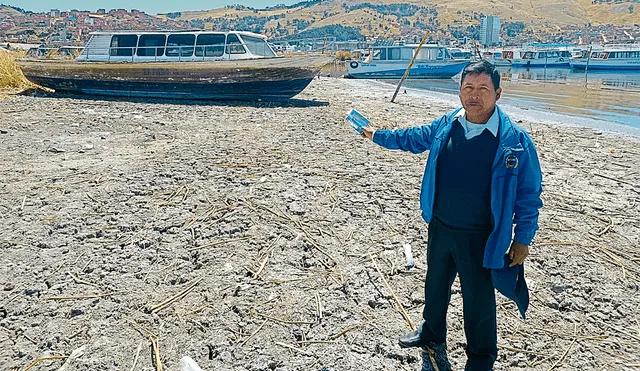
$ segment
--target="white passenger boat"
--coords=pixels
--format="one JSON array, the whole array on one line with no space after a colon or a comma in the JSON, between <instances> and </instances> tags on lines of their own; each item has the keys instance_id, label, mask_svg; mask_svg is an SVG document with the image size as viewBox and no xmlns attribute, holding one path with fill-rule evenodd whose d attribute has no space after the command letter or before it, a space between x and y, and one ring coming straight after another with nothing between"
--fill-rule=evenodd
<instances>
[{"instance_id":1,"label":"white passenger boat","mask_svg":"<svg viewBox=\"0 0 640 371\"><path fill-rule=\"evenodd\" d=\"M347 77L356 78L374 78L378 79L389 78L401 78L404 74L419 45L403 45L401 46L384 46L372 48L372 52L366 60L352 60L347 65L348 72ZM418 54L409 72L408 78L416 78L420 79L431 78L450 78L461 72L464 67L469 63L469 59L454 59L446 47L435 45L423 45Z\"/></svg>"},{"instance_id":2,"label":"white passenger boat","mask_svg":"<svg viewBox=\"0 0 640 371\"><path fill-rule=\"evenodd\" d=\"M100 95L181 99L269 100L285 100L294 96L304 89L318 73L321 68L333 60L333 56L321 55L277 57L264 36L255 33L235 31L221 32L189 31L113 31L92 33L89 41L79 56L71 61L24 59L18 61L25 77L32 82L59 91Z\"/></svg>"},{"instance_id":3,"label":"white passenger boat","mask_svg":"<svg viewBox=\"0 0 640 371\"><path fill-rule=\"evenodd\" d=\"M602 70L640 70L640 45L627 45L623 46L605 46L601 48L592 49L583 53L582 55L571 59L571 67L575 69Z\"/></svg>"},{"instance_id":4,"label":"white passenger boat","mask_svg":"<svg viewBox=\"0 0 640 371\"><path fill-rule=\"evenodd\" d=\"M545 49L521 50L515 49L506 53L506 59L511 59L511 66L516 67L558 67L569 66L571 55L572 57L570 50L553 49L543 48Z\"/></svg>"}]
</instances>

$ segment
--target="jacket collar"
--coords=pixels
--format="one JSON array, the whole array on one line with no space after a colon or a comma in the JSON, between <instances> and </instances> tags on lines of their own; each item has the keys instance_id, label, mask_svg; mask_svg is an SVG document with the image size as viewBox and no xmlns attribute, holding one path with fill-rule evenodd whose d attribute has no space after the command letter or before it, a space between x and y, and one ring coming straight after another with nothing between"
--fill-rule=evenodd
<instances>
[{"instance_id":1,"label":"jacket collar","mask_svg":"<svg viewBox=\"0 0 640 371\"><path fill-rule=\"evenodd\" d=\"M496 104L496 109L499 120L499 131L498 129L499 146L503 149L518 148L522 148L522 144L511 120L507 114ZM445 114L445 124L443 129L437 137L444 140L449 134L451 127L451 125L457 116L464 107L459 107Z\"/></svg>"}]
</instances>

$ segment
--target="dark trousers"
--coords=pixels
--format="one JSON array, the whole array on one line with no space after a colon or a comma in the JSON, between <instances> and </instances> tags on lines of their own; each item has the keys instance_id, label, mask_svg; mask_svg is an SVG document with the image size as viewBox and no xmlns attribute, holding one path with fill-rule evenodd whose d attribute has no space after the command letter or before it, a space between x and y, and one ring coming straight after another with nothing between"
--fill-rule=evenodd
<instances>
[{"instance_id":1,"label":"dark trousers","mask_svg":"<svg viewBox=\"0 0 640 371\"><path fill-rule=\"evenodd\" d=\"M469 371L484 371L491 370L497 356L497 334L495 294L490 271L482 266L486 241L491 231L461 231L448 228L434 218L429 225L427 258L428 264L425 286L425 305L423 313L424 321L421 331L421 339L423 343L429 342L440 343L446 342L446 316L451 296L451 287L457 273L459 274L463 300L464 328L467 341L467 366Z\"/></svg>"}]
</instances>

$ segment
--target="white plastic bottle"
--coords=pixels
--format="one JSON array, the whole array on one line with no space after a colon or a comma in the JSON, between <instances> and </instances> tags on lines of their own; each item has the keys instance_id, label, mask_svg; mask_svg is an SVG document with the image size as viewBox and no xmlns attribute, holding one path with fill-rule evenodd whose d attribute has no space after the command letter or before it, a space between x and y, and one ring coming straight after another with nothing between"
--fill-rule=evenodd
<instances>
[{"instance_id":1,"label":"white plastic bottle","mask_svg":"<svg viewBox=\"0 0 640 371\"><path fill-rule=\"evenodd\" d=\"M411 245L407 243L403 245L404 249L404 252L407 269L410 269L414 267L414 262L411 247Z\"/></svg>"}]
</instances>

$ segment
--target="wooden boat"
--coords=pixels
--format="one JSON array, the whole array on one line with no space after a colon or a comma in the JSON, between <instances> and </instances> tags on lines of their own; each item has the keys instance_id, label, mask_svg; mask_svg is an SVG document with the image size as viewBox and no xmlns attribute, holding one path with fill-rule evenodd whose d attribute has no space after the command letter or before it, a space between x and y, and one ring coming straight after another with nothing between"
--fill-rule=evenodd
<instances>
[{"instance_id":1,"label":"wooden boat","mask_svg":"<svg viewBox=\"0 0 640 371\"><path fill-rule=\"evenodd\" d=\"M405 72L411 60L417 49L418 45L404 45L400 46L388 46L374 47L367 60L361 61L350 61L347 65L348 77L355 78L401 78ZM451 78L460 72L469 63L469 59L454 59L446 47L434 45L424 45L420 50L409 72L408 78L418 78L423 79L427 78L440 79Z\"/></svg>"},{"instance_id":2,"label":"wooden boat","mask_svg":"<svg viewBox=\"0 0 640 371\"><path fill-rule=\"evenodd\" d=\"M334 56L320 55L277 57L263 35L248 32L162 31L114 31L94 33L76 60L68 61L34 59L22 59L18 61L24 75L30 82L62 92L82 93L96 95L182 99L255 100L286 100L301 92L318 73L321 68L333 60Z\"/></svg>"}]
</instances>

